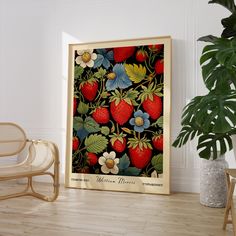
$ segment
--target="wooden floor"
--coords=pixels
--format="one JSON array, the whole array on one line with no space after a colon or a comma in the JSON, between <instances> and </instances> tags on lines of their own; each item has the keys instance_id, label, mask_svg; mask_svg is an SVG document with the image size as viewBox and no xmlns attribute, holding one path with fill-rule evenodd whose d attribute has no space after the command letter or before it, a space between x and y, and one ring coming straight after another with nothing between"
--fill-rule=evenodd
<instances>
[{"instance_id":1,"label":"wooden floor","mask_svg":"<svg viewBox=\"0 0 236 236\"><path fill-rule=\"evenodd\" d=\"M0 236L104 236L116 236L120 235L141 236L196 236L221 236L225 235L229 236L233 236L232 230L232 226L227 226L227 231L222 231L222 226L224 209L217 209L205 207L199 204L199 195L178 193L167 196L143 194L88 190L72 189L66 189L61 186L61 193L57 201L53 203L49 203L30 197L24 197L6 200L0 202ZM5 186L0 183L0 192L7 191L10 186L16 189L20 186L15 184ZM45 185L41 184L41 188L45 189Z\"/></svg>"}]
</instances>

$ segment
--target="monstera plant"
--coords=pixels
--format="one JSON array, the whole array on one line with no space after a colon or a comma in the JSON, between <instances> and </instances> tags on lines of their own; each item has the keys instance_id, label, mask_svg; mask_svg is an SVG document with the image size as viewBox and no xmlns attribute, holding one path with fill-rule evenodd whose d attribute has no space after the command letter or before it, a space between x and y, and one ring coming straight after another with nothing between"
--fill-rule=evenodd
<instances>
[{"instance_id":1,"label":"monstera plant","mask_svg":"<svg viewBox=\"0 0 236 236\"><path fill-rule=\"evenodd\" d=\"M213 159L214 159L232 149L232 135L236 135L236 6L233 0L213 0L208 3L217 3L227 8L232 14L228 17L221 20L222 26L223 24L224 29L220 37L210 35L200 38L199 41L203 41L209 43L203 49L200 61L202 72L202 77L205 85L209 91L206 95L193 98L189 104L187 104L183 110L181 123L182 128L178 136L172 146L180 147L197 136L198 142L197 148L201 158L209 159L212 155Z\"/></svg>"}]
</instances>

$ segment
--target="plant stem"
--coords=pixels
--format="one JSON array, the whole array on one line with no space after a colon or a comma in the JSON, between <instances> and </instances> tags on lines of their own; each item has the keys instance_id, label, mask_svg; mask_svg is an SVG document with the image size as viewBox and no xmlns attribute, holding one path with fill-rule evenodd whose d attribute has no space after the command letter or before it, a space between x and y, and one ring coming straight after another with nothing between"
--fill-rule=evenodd
<instances>
[{"instance_id":1,"label":"plant stem","mask_svg":"<svg viewBox=\"0 0 236 236\"><path fill-rule=\"evenodd\" d=\"M86 149L87 147L86 146L82 148L81 149L76 151L76 154Z\"/></svg>"},{"instance_id":2,"label":"plant stem","mask_svg":"<svg viewBox=\"0 0 236 236\"><path fill-rule=\"evenodd\" d=\"M144 131L149 132L155 134L155 132L150 130L146 130Z\"/></svg>"},{"instance_id":3,"label":"plant stem","mask_svg":"<svg viewBox=\"0 0 236 236\"><path fill-rule=\"evenodd\" d=\"M121 88L120 90L121 98L123 94L123 90Z\"/></svg>"},{"instance_id":4,"label":"plant stem","mask_svg":"<svg viewBox=\"0 0 236 236\"><path fill-rule=\"evenodd\" d=\"M135 88L136 91L137 89L138 88L146 83L150 82L148 81L150 80L146 80L140 84L136 87Z\"/></svg>"},{"instance_id":5,"label":"plant stem","mask_svg":"<svg viewBox=\"0 0 236 236\"><path fill-rule=\"evenodd\" d=\"M118 123L116 123L117 132L118 136L120 132L119 130L119 126Z\"/></svg>"},{"instance_id":6,"label":"plant stem","mask_svg":"<svg viewBox=\"0 0 236 236\"><path fill-rule=\"evenodd\" d=\"M163 84L163 75L161 75L160 78L160 83Z\"/></svg>"},{"instance_id":7,"label":"plant stem","mask_svg":"<svg viewBox=\"0 0 236 236\"><path fill-rule=\"evenodd\" d=\"M152 72L149 68L149 66L146 61L145 59L145 65L149 72L152 74Z\"/></svg>"}]
</instances>

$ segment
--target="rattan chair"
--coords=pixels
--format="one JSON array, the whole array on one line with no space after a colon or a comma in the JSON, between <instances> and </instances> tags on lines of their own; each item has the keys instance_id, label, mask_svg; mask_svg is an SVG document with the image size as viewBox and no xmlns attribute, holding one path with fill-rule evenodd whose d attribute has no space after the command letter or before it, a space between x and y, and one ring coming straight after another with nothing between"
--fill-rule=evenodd
<instances>
[{"instance_id":1,"label":"rattan chair","mask_svg":"<svg viewBox=\"0 0 236 236\"><path fill-rule=\"evenodd\" d=\"M224 219L223 228L225 231L227 224L232 224L233 228L234 235L236 235L236 218L234 204L234 193L236 181L236 169L226 169L225 171L227 182L228 192L227 199L227 203L225 208ZM231 219L229 219L229 216L231 212Z\"/></svg>"},{"instance_id":2,"label":"rattan chair","mask_svg":"<svg viewBox=\"0 0 236 236\"><path fill-rule=\"evenodd\" d=\"M0 159L4 159L4 164L0 161L0 182L8 180L27 178L26 188L21 192L5 195L1 195L0 191L0 200L16 197L25 196L33 196L38 198L49 202L53 201L58 197L59 191L59 154L57 146L53 142L42 140L31 140L27 139L24 130L19 126L13 123L0 123ZM52 177L53 181L53 192L51 196L47 196L36 192L33 186L33 177L47 175ZM21 156L20 161L16 164L7 165L5 160L13 156ZM26 153L25 157L21 154Z\"/></svg>"}]
</instances>

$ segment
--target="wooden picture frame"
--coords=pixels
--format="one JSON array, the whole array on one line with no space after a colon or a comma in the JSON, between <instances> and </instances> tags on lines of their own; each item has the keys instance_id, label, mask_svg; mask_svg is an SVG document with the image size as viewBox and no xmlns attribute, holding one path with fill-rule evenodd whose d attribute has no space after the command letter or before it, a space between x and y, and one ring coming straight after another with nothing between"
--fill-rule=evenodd
<instances>
[{"instance_id":1,"label":"wooden picture frame","mask_svg":"<svg viewBox=\"0 0 236 236\"><path fill-rule=\"evenodd\" d=\"M123 191L162 194L170 194L170 125L171 103L171 40L170 36L139 39L79 44L69 44L68 106L67 127L66 168L65 187L104 190Z\"/></svg>"}]
</instances>

